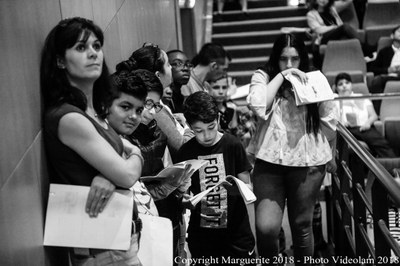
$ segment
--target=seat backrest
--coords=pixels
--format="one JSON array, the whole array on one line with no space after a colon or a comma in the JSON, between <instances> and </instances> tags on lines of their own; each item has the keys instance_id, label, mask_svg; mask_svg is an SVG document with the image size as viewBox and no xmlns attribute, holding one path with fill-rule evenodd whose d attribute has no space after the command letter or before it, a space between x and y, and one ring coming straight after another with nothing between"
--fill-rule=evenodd
<instances>
[{"instance_id":1,"label":"seat backrest","mask_svg":"<svg viewBox=\"0 0 400 266\"><path fill-rule=\"evenodd\" d=\"M339 13L339 15L343 22L345 22L352 26L355 29L359 29L359 22L354 5L351 3Z\"/></svg>"},{"instance_id":2,"label":"seat backrest","mask_svg":"<svg viewBox=\"0 0 400 266\"><path fill-rule=\"evenodd\" d=\"M377 48L377 52L378 52L383 48L391 45L392 43L392 38L388 36L383 36L379 38Z\"/></svg>"},{"instance_id":3,"label":"seat backrest","mask_svg":"<svg viewBox=\"0 0 400 266\"><path fill-rule=\"evenodd\" d=\"M390 99L383 99L380 108L380 118L382 121L387 117L400 117L400 98L394 98ZM385 86L384 93L389 93L400 92L400 81L388 81Z\"/></svg>"},{"instance_id":4,"label":"seat backrest","mask_svg":"<svg viewBox=\"0 0 400 266\"><path fill-rule=\"evenodd\" d=\"M351 39L349 40L332 40L328 42L326 49L322 67L322 73L332 72L336 72L361 71L365 77L367 71L366 64L362 50L360 42L358 39Z\"/></svg>"},{"instance_id":5,"label":"seat backrest","mask_svg":"<svg viewBox=\"0 0 400 266\"><path fill-rule=\"evenodd\" d=\"M366 84L362 82L358 82L356 83L352 83L352 89L354 93L368 94L370 93Z\"/></svg>"},{"instance_id":6,"label":"seat backrest","mask_svg":"<svg viewBox=\"0 0 400 266\"><path fill-rule=\"evenodd\" d=\"M380 0L378 1L369 1L367 4L363 22L363 28L366 29L370 27L385 25L391 25L400 24L400 5L399 1L388 1Z\"/></svg>"}]
</instances>

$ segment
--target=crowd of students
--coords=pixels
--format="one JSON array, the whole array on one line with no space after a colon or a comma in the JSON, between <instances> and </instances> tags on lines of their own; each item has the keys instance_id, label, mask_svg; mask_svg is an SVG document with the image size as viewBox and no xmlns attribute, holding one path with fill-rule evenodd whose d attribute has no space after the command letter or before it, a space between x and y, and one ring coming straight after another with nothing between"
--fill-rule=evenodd
<instances>
[{"instance_id":1,"label":"crowd of students","mask_svg":"<svg viewBox=\"0 0 400 266\"><path fill-rule=\"evenodd\" d=\"M279 256L278 239L285 207L287 205L296 265L304 265L303 258L313 255L313 241L312 222L314 207L321 184L326 172L334 172L336 168L334 157L338 108L334 102L296 106L291 83L285 78L289 75L297 77L303 84L307 82L306 72L310 70L308 54L303 40L291 34L282 34L275 42L268 62L253 74L248 99L249 109L238 109L228 98L228 92L235 84L226 73L231 57L220 44L207 43L191 61L181 50L165 51L148 42L133 52L129 58L116 65L116 72L109 75L103 50L104 38L102 30L90 20L76 17L62 20L50 32L43 47L40 72L42 94L44 101L44 137L51 178L51 182L78 185L90 186L85 212L92 217L100 216L115 188L133 189L135 201L130 249L123 251L90 249L86 252L73 248L69 249L72 265L142 265L137 256L140 245L140 233L142 226L139 213L167 217L173 222L173 257L214 258L218 265L242 265L273 264ZM235 185L219 187L194 207L188 200L190 193L196 194L225 179L229 175L237 177L253 189L257 199L254 206L246 206ZM139 177L155 175L167 166L190 159L204 159L209 163L194 173L186 169L183 174L163 181L143 182ZM345 77L338 77L337 84L339 94L346 90L342 84ZM191 213L188 229L183 215L187 208ZM187 241L190 255L184 250ZM182 261L174 260L175 265L182 265ZM235 263L225 261L230 257Z\"/></svg>"}]
</instances>

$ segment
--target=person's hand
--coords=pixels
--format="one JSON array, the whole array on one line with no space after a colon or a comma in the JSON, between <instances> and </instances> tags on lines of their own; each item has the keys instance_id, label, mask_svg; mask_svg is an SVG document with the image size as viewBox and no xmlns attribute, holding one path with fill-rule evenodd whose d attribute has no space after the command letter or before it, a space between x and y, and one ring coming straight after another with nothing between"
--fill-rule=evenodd
<instances>
[{"instance_id":1,"label":"person's hand","mask_svg":"<svg viewBox=\"0 0 400 266\"><path fill-rule=\"evenodd\" d=\"M307 84L308 80L306 73L296 68L291 68L283 71L281 72L285 77L288 74L290 74L298 78L302 84Z\"/></svg>"},{"instance_id":2,"label":"person's hand","mask_svg":"<svg viewBox=\"0 0 400 266\"><path fill-rule=\"evenodd\" d=\"M173 115L178 122L179 122L182 127L185 127L186 123L186 120L183 114L184 113L174 113Z\"/></svg>"},{"instance_id":3,"label":"person's hand","mask_svg":"<svg viewBox=\"0 0 400 266\"><path fill-rule=\"evenodd\" d=\"M337 166L335 158L332 158L326 165L326 169L328 173L335 173L337 169Z\"/></svg>"},{"instance_id":4,"label":"person's hand","mask_svg":"<svg viewBox=\"0 0 400 266\"><path fill-rule=\"evenodd\" d=\"M183 196L182 203L181 203L183 208L185 209L194 210L195 208L195 206L191 203L190 198L192 197L188 194L184 194Z\"/></svg>"},{"instance_id":5,"label":"person's hand","mask_svg":"<svg viewBox=\"0 0 400 266\"><path fill-rule=\"evenodd\" d=\"M369 130L371 128L371 124L367 122L368 123L364 123L366 124L360 126L359 131L361 132Z\"/></svg>"},{"instance_id":6,"label":"person's hand","mask_svg":"<svg viewBox=\"0 0 400 266\"><path fill-rule=\"evenodd\" d=\"M113 193L115 189L115 185L102 176L98 174L92 181L85 208L86 213L88 213L90 217L97 217L97 215L103 211L105 207Z\"/></svg>"},{"instance_id":7,"label":"person's hand","mask_svg":"<svg viewBox=\"0 0 400 266\"><path fill-rule=\"evenodd\" d=\"M245 124L245 125L249 132L252 137L254 135L256 130L256 126L255 123L254 123L251 121L247 121Z\"/></svg>"},{"instance_id":8,"label":"person's hand","mask_svg":"<svg viewBox=\"0 0 400 266\"><path fill-rule=\"evenodd\" d=\"M238 187L236 185L235 181L229 176L228 175L226 179L222 184L222 185L227 191L229 195L240 195L240 193Z\"/></svg>"}]
</instances>

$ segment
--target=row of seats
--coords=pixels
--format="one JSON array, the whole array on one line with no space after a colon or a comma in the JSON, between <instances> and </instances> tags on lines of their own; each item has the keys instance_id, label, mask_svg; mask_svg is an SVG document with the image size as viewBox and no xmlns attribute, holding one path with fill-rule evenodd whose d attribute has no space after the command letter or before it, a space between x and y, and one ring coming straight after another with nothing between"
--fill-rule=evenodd
<instances>
[{"instance_id":1,"label":"row of seats","mask_svg":"<svg viewBox=\"0 0 400 266\"><path fill-rule=\"evenodd\" d=\"M369 0L367 4L365 14L363 20L363 25L362 29L359 29L360 24L357 17L356 12L354 5L350 5L339 14L343 21L348 23L358 30L359 39L367 44L372 47L376 47L379 39L382 36L389 36L392 29L400 24L400 1L396 0L377 0L373 1Z\"/></svg>"},{"instance_id":2,"label":"row of seats","mask_svg":"<svg viewBox=\"0 0 400 266\"><path fill-rule=\"evenodd\" d=\"M364 58L360 42L358 39L353 39L349 40L329 41L325 50L325 55L322 67L322 71L327 78L331 86L333 86L336 75L342 72L346 72L351 75L353 83L353 91L357 93L369 94L369 89L368 88L374 76L372 72L367 72L366 62ZM389 142L397 153L400 153L400 98L393 98L391 99L383 99L380 108L380 119L374 123L375 126ZM384 93L400 93L400 81L388 81L385 86ZM379 41L379 49L391 44L391 39L383 38Z\"/></svg>"}]
</instances>

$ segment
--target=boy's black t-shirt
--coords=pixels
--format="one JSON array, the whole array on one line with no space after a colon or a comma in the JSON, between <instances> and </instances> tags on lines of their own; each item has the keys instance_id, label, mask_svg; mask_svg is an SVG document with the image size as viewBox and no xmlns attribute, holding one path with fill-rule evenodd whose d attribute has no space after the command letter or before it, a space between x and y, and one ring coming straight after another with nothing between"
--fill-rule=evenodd
<instances>
[{"instance_id":1,"label":"boy's black t-shirt","mask_svg":"<svg viewBox=\"0 0 400 266\"><path fill-rule=\"evenodd\" d=\"M202 201L197 204L195 210L192 210L188 230L188 242L197 241L209 243L210 246L225 243L239 247L244 250L252 250L254 246L254 238L251 231L246 207L242 198L240 195L229 195L226 189L221 186L208 194ZM222 179L226 179L226 175L232 175L236 177L240 173L251 170L251 166L241 143L237 138L229 134L224 134L218 143L210 147L205 147L199 144L195 137L182 146L179 152L179 157L180 161L192 159L204 159L209 161L208 165L203 167L192 176L192 182L190 190L195 194L205 190Z\"/></svg>"}]
</instances>

